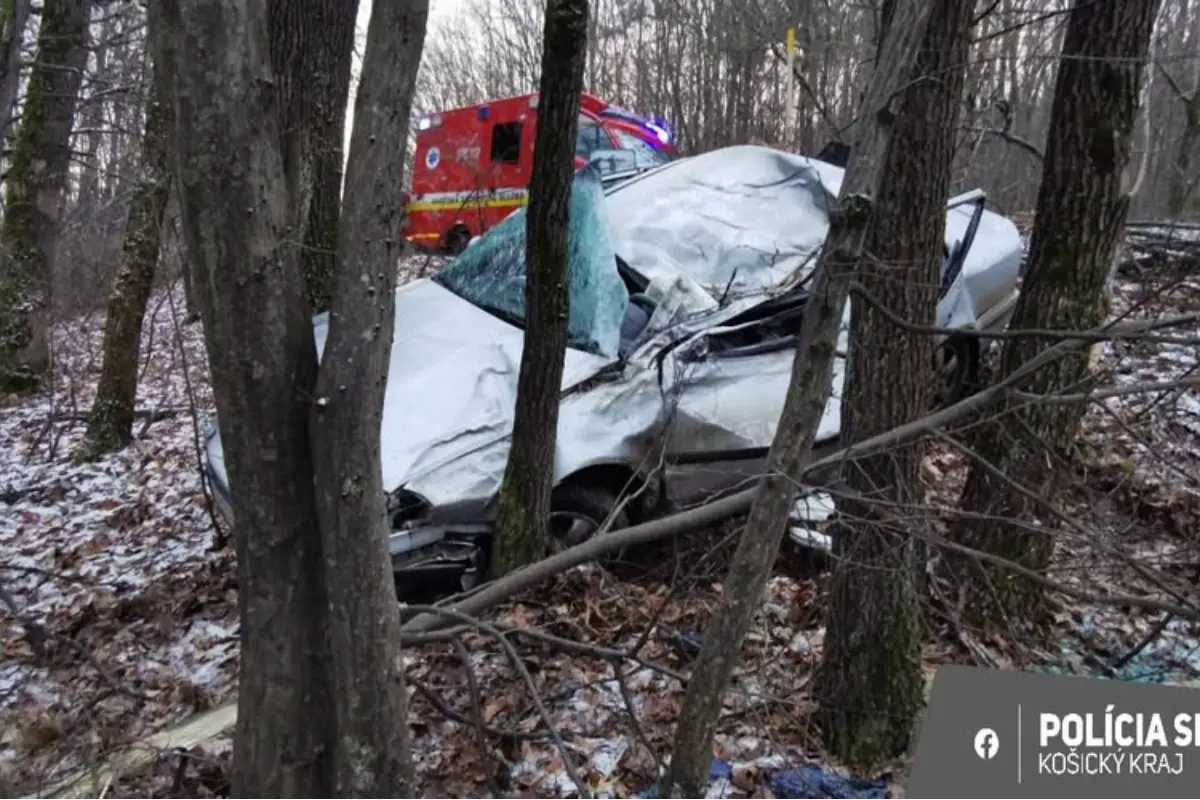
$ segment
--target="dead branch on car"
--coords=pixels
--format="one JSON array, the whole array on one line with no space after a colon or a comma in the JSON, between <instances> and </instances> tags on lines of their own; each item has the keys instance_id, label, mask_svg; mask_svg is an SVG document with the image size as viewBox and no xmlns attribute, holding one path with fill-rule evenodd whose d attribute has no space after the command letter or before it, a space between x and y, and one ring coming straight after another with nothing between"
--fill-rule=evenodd
<instances>
[{"instance_id":1,"label":"dead branch on car","mask_svg":"<svg viewBox=\"0 0 1200 800\"><path fill-rule=\"evenodd\" d=\"M757 491L756 486L699 507L593 538L483 586L456 601L451 599L435 613L423 612L403 623L403 634L428 632L439 628L447 610L474 615L565 571L622 548L645 544L711 525L747 511ZM1013 385L1057 359L1095 342L1148 335L1152 331L1183 325L1200 319L1200 313L1169 316L1158 320L1142 320L1108 323L1094 330L1080 332L1046 331L1042 335L1061 339L1004 380L946 408L914 422L831 453L808 464L800 477L809 485L822 470L850 458L859 457L913 441L955 423L984 408ZM1200 613L1148 597L1096 596L1038 576L1038 582L1049 582L1055 590L1090 602L1170 610L1185 618L1200 619ZM1004 559L954 544L950 549L1001 566L1018 567Z\"/></svg>"}]
</instances>

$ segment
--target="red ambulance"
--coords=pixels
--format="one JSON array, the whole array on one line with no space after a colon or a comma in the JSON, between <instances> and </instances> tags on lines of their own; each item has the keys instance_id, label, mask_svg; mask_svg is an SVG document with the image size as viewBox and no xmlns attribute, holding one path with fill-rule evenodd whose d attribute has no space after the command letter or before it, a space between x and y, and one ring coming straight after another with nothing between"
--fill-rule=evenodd
<instances>
[{"instance_id":1,"label":"red ambulance","mask_svg":"<svg viewBox=\"0 0 1200 800\"><path fill-rule=\"evenodd\" d=\"M405 214L404 235L421 248L460 253L474 237L482 234L526 203L534 148L538 95L533 93L430 114L419 120L410 194L404 195ZM603 177L614 179L665 163L675 157L670 135L664 125L646 120L586 93L581 95L579 129L576 144L576 169L592 163Z\"/></svg>"}]
</instances>

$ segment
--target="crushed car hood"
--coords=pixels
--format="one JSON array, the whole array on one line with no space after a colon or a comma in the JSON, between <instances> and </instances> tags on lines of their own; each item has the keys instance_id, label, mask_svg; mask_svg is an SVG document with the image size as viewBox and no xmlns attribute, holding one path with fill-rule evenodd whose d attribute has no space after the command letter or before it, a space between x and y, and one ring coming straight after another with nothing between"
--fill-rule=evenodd
<instances>
[{"instance_id":1,"label":"crushed car hood","mask_svg":"<svg viewBox=\"0 0 1200 800\"><path fill-rule=\"evenodd\" d=\"M401 288L396 295L395 331L383 411L381 438L383 486L390 491L406 482L419 479L447 463L506 437L511 433L524 331L475 307L427 278ZM590 377L610 362L604 357L567 349L562 386L565 390ZM328 324L327 314L316 319L314 327L319 352L323 350Z\"/></svg>"},{"instance_id":2,"label":"crushed car hood","mask_svg":"<svg viewBox=\"0 0 1200 800\"><path fill-rule=\"evenodd\" d=\"M426 278L398 289L395 306L395 334L390 359L381 430L381 453L384 487L389 491L506 438L511 432L524 332L470 304ZM564 391L591 377L611 361L603 357L567 349L562 385ZM229 485L219 435L208 441L208 462L222 484ZM329 322L328 313L314 317L314 331L318 353L323 353Z\"/></svg>"}]
</instances>

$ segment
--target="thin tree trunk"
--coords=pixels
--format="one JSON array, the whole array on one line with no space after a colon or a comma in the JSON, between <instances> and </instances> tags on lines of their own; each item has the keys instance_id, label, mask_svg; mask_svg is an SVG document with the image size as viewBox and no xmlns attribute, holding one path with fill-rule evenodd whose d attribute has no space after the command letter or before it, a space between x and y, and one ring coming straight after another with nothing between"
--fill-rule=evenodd
<instances>
[{"instance_id":1,"label":"thin tree trunk","mask_svg":"<svg viewBox=\"0 0 1200 800\"><path fill-rule=\"evenodd\" d=\"M323 49L320 67L322 77L317 95L318 126L314 133L313 150L313 182L303 261L303 272L310 306L316 314L329 309L335 281L343 176L345 118L348 99L356 14L338 14L325 27L332 46Z\"/></svg>"},{"instance_id":2,"label":"thin tree trunk","mask_svg":"<svg viewBox=\"0 0 1200 800\"><path fill-rule=\"evenodd\" d=\"M186 248L186 242L181 229L181 212L179 204L177 187L173 186L168 197L175 198L173 202L169 198L166 215L170 223L168 230L172 232L176 252L179 263L179 281L182 286L184 296L185 324L193 324L201 320L198 303L195 298L196 293L190 258Z\"/></svg>"},{"instance_id":3,"label":"thin tree trunk","mask_svg":"<svg viewBox=\"0 0 1200 800\"><path fill-rule=\"evenodd\" d=\"M333 703L324 556L317 519L308 424L318 365L311 319L298 275L298 249L279 246L295 234L280 147L277 106L267 45L268 30L266 0L157 0L149 5L154 61L173 109L172 149L187 246L195 273L196 301L202 315L236 524L241 651L231 793L240 797L330 797L335 790L332 765L339 744Z\"/></svg>"},{"instance_id":4,"label":"thin tree trunk","mask_svg":"<svg viewBox=\"0 0 1200 800\"><path fill-rule=\"evenodd\" d=\"M388 545L389 523L386 512L380 451L382 412L393 337L396 264L401 249L401 207L393 201L401 192L412 99L425 36L429 0L396 0L374 6L357 94L348 168L349 179L330 328L318 380L312 427L316 495L324 548L338 733L334 759L338 795L378 797L410 796L413 789L408 746L405 692L399 642L400 621Z\"/></svg>"},{"instance_id":5,"label":"thin tree trunk","mask_svg":"<svg viewBox=\"0 0 1200 800\"><path fill-rule=\"evenodd\" d=\"M78 180L78 207L98 209L101 203L101 184L99 164L100 150L104 137L106 99L103 94L97 94L98 88L107 77L110 52L111 48L108 42L113 37L114 19L110 17L99 25L98 35L89 48L95 60L95 69L91 73L88 89L81 100L79 112L81 127L85 129L86 153L83 157Z\"/></svg>"},{"instance_id":6,"label":"thin tree trunk","mask_svg":"<svg viewBox=\"0 0 1200 800\"><path fill-rule=\"evenodd\" d=\"M20 55L23 38L30 16L32 0L14 0L3 3L3 11L0 17L0 95L0 141L6 139L12 122L15 118L16 105L20 76Z\"/></svg>"},{"instance_id":7,"label":"thin tree trunk","mask_svg":"<svg viewBox=\"0 0 1200 800\"><path fill-rule=\"evenodd\" d=\"M834 566L830 579L825 644L814 690L821 707L821 728L826 747L845 764L871 769L905 752L924 695L921 669L923 549L911 535L923 497L919 468L923 447L916 445L851 462L844 467L844 478L852 496L839 504L840 517L848 521L834 530ZM895 128L866 248L872 258L864 263L860 281L874 299L900 318L934 325L956 129L967 62L970 22L975 0L936 0ZM900 332L879 310L857 293L852 299L851 347L841 413L841 431L846 441L860 441L926 416L933 401L933 351L929 336Z\"/></svg>"},{"instance_id":8,"label":"thin tree trunk","mask_svg":"<svg viewBox=\"0 0 1200 800\"><path fill-rule=\"evenodd\" d=\"M146 110L139 181L132 197L125 226L121 262L109 299L103 339L103 358L96 396L89 414L82 455L90 458L125 447L132 440L141 335L145 311L150 296L159 257L163 219L170 186L167 152L169 131L168 110L152 87Z\"/></svg>"},{"instance_id":9,"label":"thin tree trunk","mask_svg":"<svg viewBox=\"0 0 1200 800\"><path fill-rule=\"evenodd\" d=\"M343 173L345 107L348 93L348 72L347 68L346 91L341 94L340 111L333 114L333 119L327 121L317 135L318 140L315 148L309 216L306 230L302 266L308 300L314 314L329 310L333 294L336 270Z\"/></svg>"},{"instance_id":10,"label":"thin tree trunk","mask_svg":"<svg viewBox=\"0 0 1200 800\"><path fill-rule=\"evenodd\" d=\"M580 95L586 52L588 0L548 0L545 18L541 84L526 233L526 323L510 456L500 490L490 563L491 574L496 577L533 561L545 554L555 454L556 435L567 334L567 254L570 197L574 175L574 144L577 133Z\"/></svg>"},{"instance_id":11,"label":"thin tree trunk","mask_svg":"<svg viewBox=\"0 0 1200 800\"><path fill-rule=\"evenodd\" d=\"M1144 66L1159 0L1075 0L1067 23L1049 127L1050 131L1030 250L1030 266L1010 327L1014 329L1088 330L1104 319L1103 291L1128 210L1127 177ZM1051 535L1012 523L1033 511L1030 497L1014 488L1013 483L1042 496L1050 496L1062 459L1070 459L1084 405L1031 404L1017 409L1010 399L988 413L1003 418L981 429L974 448L986 463L972 466L960 503L973 519L959 523L954 535L965 544L1040 571L1048 567L1054 550ZM971 614L980 621L1032 620L1041 609L1042 588L1000 568L969 563L962 566ZM1089 380L1087 353L1061 359L1013 389L1038 395L1080 390ZM1002 355L1001 378L1055 342L1036 337L1008 339Z\"/></svg>"},{"instance_id":12,"label":"thin tree trunk","mask_svg":"<svg viewBox=\"0 0 1200 800\"><path fill-rule=\"evenodd\" d=\"M1193 154L1200 139L1200 85L1198 85L1190 97L1182 98L1185 116L1184 127L1177 144L1173 167L1168 186L1168 212L1171 219L1181 219L1185 218L1196 180L1192 167Z\"/></svg>"},{"instance_id":13,"label":"thin tree trunk","mask_svg":"<svg viewBox=\"0 0 1200 800\"><path fill-rule=\"evenodd\" d=\"M0 392L28 392L39 388L49 365L50 274L59 227L63 191L70 162L70 138L86 56L87 30L91 0L48 0L44 5L36 59L31 73L6 184L6 209L0 234L4 252L0 253Z\"/></svg>"},{"instance_id":14,"label":"thin tree trunk","mask_svg":"<svg viewBox=\"0 0 1200 800\"><path fill-rule=\"evenodd\" d=\"M767 474L760 487L723 586L722 597L705 630L704 643L691 675L676 732L672 760L663 784L673 797L704 797L714 734L722 705L722 698L773 565L796 494L796 477L810 454L816 430L829 397L835 351L850 283L864 254L864 241L883 182L883 168L891 147L894 100L910 73L928 20L929 6L922 0L897 0L886 40L863 103L863 110L848 168L802 324L787 398L768 457Z\"/></svg>"},{"instance_id":15,"label":"thin tree trunk","mask_svg":"<svg viewBox=\"0 0 1200 800\"><path fill-rule=\"evenodd\" d=\"M326 0L269 0L269 23L271 31L271 56L279 94L283 153L292 211L296 216L295 230L303 231L304 252L299 262L310 306L314 312L327 311L333 291L343 153L345 108L347 103L358 0L331 3Z\"/></svg>"}]
</instances>

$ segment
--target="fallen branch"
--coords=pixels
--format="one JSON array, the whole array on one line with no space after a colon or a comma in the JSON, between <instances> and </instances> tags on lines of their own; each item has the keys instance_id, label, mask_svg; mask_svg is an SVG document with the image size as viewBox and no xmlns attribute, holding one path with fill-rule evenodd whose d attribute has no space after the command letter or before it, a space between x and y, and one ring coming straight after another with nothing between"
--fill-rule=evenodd
<instances>
[{"instance_id":1,"label":"fallen branch","mask_svg":"<svg viewBox=\"0 0 1200 800\"><path fill-rule=\"evenodd\" d=\"M620 549L646 544L718 523L748 510L758 489L757 485L706 505L619 530L586 541L475 589L469 596L438 610L439 614L421 613L403 623L402 632L408 634L432 631L445 622L440 613L447 611L476 614L565 571ZM1189 314L1156 320L1139 320L1105 325L1091 331L1073 333L1054 332L1064 340L1046 349L998 383L933 414L847 447L843 447L809 463L799 478L807 485L814 485L811 477L843 461L868 456L898 445L910 443L967 417L991 404L1012 386L1052 362L1093 342L1122 337L1192 322L1200 318L1200 314ZM1122 598L1120 603L1159 608L1173 608L1147 598L1145 603L1136 602L1137 598ZM1068 594L1069 587L1056 587ZM1094 600L1091 595L1078 599Z\"/></svg>"},{"instance_id":2,"label":"fallen branch","mask_svg":"<svg viewBox=\"0 0 1200 800\"><path fill-rule=\"evenodd\" d=\"M122 775L137 772L153 762L161 752L176 749L189 750L227 732L236 724L237 707L236 700L193 718L181 725L125 747L113 754L105 763L78 776L47 787L42 791L28 796L23 800L35 800L42 797L77 798L98 797L104 786L109 786Z\"/></svg>"},{"instance_id":3,"label":"fallen branch","mask_svg":"<svg viewBox=\"0 0 1200 800\"><path fill-rule=\"evenodd\" d=\"M427 605L411 607L435 616L444 616L455 622L472 627L496 640L502 647L514 670L520 675L530 692L530 698L536 707L561 757L564 769L576 787L581 798L588 798L592 796L587 785L580 776L574 764L569 751L561 735L555 728L550 714L531 675L514 647L495 626L454 609L445 609Z\"/></svg>"},{"instance_id":4,"label":"fallen branch","mask_svg":"<svg viewBox=\"0 0 1200 800\"><path fill-rule=\"evenodd\" d=\"M161 408L157 409L138 409L133 412L134 419L142 420L147 424L166 420L185 413L189 413L189 408ZM89 414L81 412L60 415L59 420L65 422L77 422L84 423L88 421Z\"/></svg>"},{"instance_id":5,"label":"fallen branch","mask_svg":"<svg viewBox=\"0 0 1200 800\"><path fill-rule=\"evenodd\" d=\"M48 661L50 655L46 647L49 642L59 642L93 668L103 682L115 693L121 694L139 702L144 702L149 699L145 694L122 684L119 679L103 667L92 653L82 644L70 636L58 632L42 624L31 616L22 613L11 593L0 582L0 602L23 628L26 639L37 660Z\"/></svg>"},{"instance_id":6,"label":"fallen branch","mask_svg":"<svg viewBox=\"0 0 1200 800\"><path fill-rule=\"evenodd\" d=\"M1032 329L982 330L923 325L904 320L885 306L859 283L853 283L851 290L887 319L890 324L908 333L942 336L954 335L987 340L1001 340L1037 338L1077 341L1091 343L1111 341L1134 341L1147 344L1169 344L1191 346L1200 345L1200 337L1194 336L1185 337L1153 335L1148 330L1167 327L1174 327L1200 321L1200 311L1167 317L1152 323L1153 328L1117 331L1118 327L1135 324L1131 322L1108 324L1089 331L1075 331L1048 329Z\"/></svg>"},{"instance_id":7,"label":"fallen branch","mask_svg":"<svg viewBox=\"0 0 1200 800\"><path fill-rule=\"evenodd\" d=\"M486 609L547 579L614 550L658 540L707 526L747 511L758 487L753 487L714 502L584 542L481 587L446 608L415 607L428 610L410 619L402 628L405 642L444 640L452 631L436 630L444 615L454 618ZM1197 315L1127 322L1075 334L1053 333L1068 338L1052 346L998 384L931 415L848 447L841 447L811 462L804 470L804 479L847 459L864 456L913 441L948 426L989 405L1012 385L1055 359L1095 342L1191 322ZM230 731L236 722L236 701L236 697L219 707L195 717L181 725L118 751L105 765L82 776L53 786L44 794L28 796L95 797L106 779L143 768L160 752L175 747L189 749ZM1147 598L1088 594L1058 584L1033 571L1026 577L1084 601L1156 608L1190 618L1198 618L1194 611ZM560 647L566 643L605 659L604 649L521 628L503 632L529 635ZM931 536L930 542L1004 567L1015 566L1003 559ZM472 721L452 711L447 715L468 726ZM673 671L634 658L637 662L668 674ZM512 733L498 729L488 729L489 735L504 737ZM612 654L628 657L627 653L613 650Z\"/></svg>"},{"instance_id":8,"label":"fallen branch","mask_svg":"<svg viewBox=\"0 0 1200 800\"><path fill-rule=\"evenodd\" d=\"M452 708L446 700L423 682L412 678L406 678L407 682L412 685L415 691L422 696L440 713L448 719L466 727L476 726L476 722L471 718ZM485 734L502 740L515 741L537 741L549 738L549 733L541 729L530 731L521 731L514 729L503 729L484 724L483 729Z\"/></svg>"},{"instance_id":9,"label":"fallen branch","mask_svg":"<svg viewBox=\"0 0 1200 800\"><path fill-rule=\"evenodd\" d=\"M472 717L471 723L476 733L476 742L488 789L495 796L499 796L500 792L493 779L491 764L492 758L488 746L484 720L482 715L483 703L478 683L468 650L460 637L455 637L451 642L466 674L471 707Z\"/></svg>"}]
</instances>

